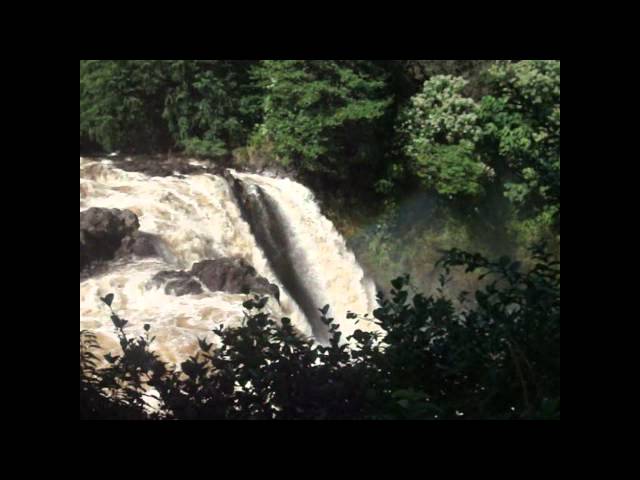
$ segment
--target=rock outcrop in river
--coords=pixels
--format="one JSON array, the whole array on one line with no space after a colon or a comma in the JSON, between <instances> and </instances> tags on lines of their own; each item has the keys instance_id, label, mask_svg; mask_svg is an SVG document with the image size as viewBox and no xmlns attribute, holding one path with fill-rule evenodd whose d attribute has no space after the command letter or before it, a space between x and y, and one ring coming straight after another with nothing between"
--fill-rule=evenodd
<instances>
[{"instance_id":1,"label":"rock outcrop in river","mask_svg":"<svg viewBox=\"0 0 640 480\"><path fill-rule=\"evenodd\" d=\"M244 294L253 293L269 295L279 301L279 289L277 285L271 283L265 278L257 274L256 270L244 259L232 257L209 259L195 263L189 272L181 271L161 271L152 278L152 285L158 286L164 285L165 293L179 296L189 294L198 294L203 292L202 284L211 291L222 291L237 294Z\"/></svg>"}]
</instances>

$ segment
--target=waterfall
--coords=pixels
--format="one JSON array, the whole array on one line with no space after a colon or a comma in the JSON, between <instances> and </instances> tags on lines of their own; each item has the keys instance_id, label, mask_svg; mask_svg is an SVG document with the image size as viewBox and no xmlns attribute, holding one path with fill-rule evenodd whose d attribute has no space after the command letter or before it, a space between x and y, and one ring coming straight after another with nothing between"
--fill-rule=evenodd
<instances>
[{"instance_id":1,"label":"waterfall","mask_svg":"<svg viewBox=\"0 0 640 480\"><path fill-rule=\"evenodd\" d=\"M130 322L127 327L134 335L143 334L143 324L149 323L156 338L156 350L165 361L179 363L197 351L197 338L207 337L209 341L216 341L211 329L221 325L237 325L244 317L242 304L247 295L205 291L200 294L173 296L149 284L153 275L161 270L190 269L194 262L226 256L241 257L252 265L258 273L280 288L280 303L270 299L266 307L277 319L286 315L303 335L312 335L319 341L327 341L327 327L320 322L318 309L329 303L329 315L334 316L345 336L359 328L366 330L375 328L369 321L355 325L353 319L346 319L346 312L369 313L376 307L374 285L365 275L343 239L329 220L323 216L310 190L293 180L229 171L226 175L196 174L185 176L154 177L115 168L109 160L93 160L80 158L80 210L95 207L129 209L139 217L140 231L153 235L161 245L162 257L113 262L107 271L82 280L80 286L80 328L94 331L105 350L117 349L117 341L107 308L99 299L108 293L114 293L113 309Z\"/></svg>"}]
</instances>

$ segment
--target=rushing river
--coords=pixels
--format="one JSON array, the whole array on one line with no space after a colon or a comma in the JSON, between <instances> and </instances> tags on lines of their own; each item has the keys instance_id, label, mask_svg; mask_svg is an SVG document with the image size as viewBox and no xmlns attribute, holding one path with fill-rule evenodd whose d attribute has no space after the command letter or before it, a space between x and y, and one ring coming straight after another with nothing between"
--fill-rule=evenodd
<instances>
[{"instance_id":1,"label":"rushing river","mask_svg":"<svg viewBox=\"0 0 640 480\"><path fill-rule=\"evenodd\" d=\"M346 312L369 313L376 307L375 289L333 225L322 213L310 189L290 179L227 171L225 175L198 174L155 177L116 168L111 161L80 158L80 211L93 207L127 209L138 215L141 232L153 234L158 240L161 257L112 262L107 270L80 282L80 327L96 333L103 349L117 351L118 345L108 309L99 299L106 294L114 293L113 309L128 321L127 330L133 334L143 334L143 324L149 323L156 338L155 349L166 362L179 363L197 351L197 337L216 341L212 329L220 324L233 325L243 320L242 304L249 296L204 289L204 293L178 296L166 294L164 289L150 284L152 276L162 270L189 270L193 263L206 259L235 256L245 259L263 276L280 288L280 302L270 299L266 307L277 318L288 316L301 333L325 342L327 335L326 326L320 322L318 308L330 304L329 315L335 317L346 337L357 327L364 330L376 328L371 322L346 319Z\"/></svg>"}]
</instances>

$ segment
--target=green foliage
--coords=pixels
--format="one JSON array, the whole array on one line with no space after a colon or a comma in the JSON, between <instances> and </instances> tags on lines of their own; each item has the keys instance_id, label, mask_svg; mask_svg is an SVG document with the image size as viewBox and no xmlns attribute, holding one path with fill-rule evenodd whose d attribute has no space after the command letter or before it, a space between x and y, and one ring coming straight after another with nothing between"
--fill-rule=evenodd
<instances>
[{"instance_id":1,"label":"green foliage","mask_svg":"<svg viewBox=\"0 0 640 480\"><path fill-rule=\"evenodd\" d=\"M97 370L86 352L97 345L81 338L81 418L248 419L487 419L560 418L560 268L541 247L532 251L537 263L524 273L520 264L504 257L494 261L458 250L451 251L440 261L445 273L454 267L463 267L470 272L478 271L491 282L475 294L476 306L456 310L440 288L435 296L409 295L409 275L393 280L389 299L380 298L380 306L374 313L375 321L385 332L383 336L358 330L344 342L334 320L325 316L329 306L320 309L332 335L328 345L319 345L299 337L286 317L277 322L261 310L267 301L258 297L245 302L246 314L242 327L213 330L219 339L218 348L201 338L199 354L182 363L182 373L167 369L148 348L154 339L143 338L128 340L125 333L126 322L113 315L123 354L117 357L106 356L110 366ZM160 407L151 413L145 403L151 387L159 394ZM358 317L358 323L371 320L348 313L349 318ZM441 284L447 283L443 274Z\"/></svg>"},{"instance_id":2,"label":"green foliage","mask_svg":"<svg viewBox=\"0 0 640 480\"><path fill-rule=\"evenodd\" d=\"M251 163L266 166L274 163L294 167L316 191L324 188L328 181L348 185L367 202L374 192L390 201L420 187L452 200L462 199L481 208L485 201L495 206L497 196L511 202L524 222L531 218L550 219L547 227L559 232L560 162L560 61L389 60L379 61L345 60L277 60L255 61L204 60L84 60L80 62L80 128L81 148L135 151L164 151L175 148L191 156L218 157L249 146Z\"/></svg>"},{"instance_id":3,"label":"green foliage","mask_svg":"<svg viewBox=\"0 0 640 480\"><path fill-rule=\"evenodd\" d=\"M386 61L324 60L228 61L221 60L84 60L80 62L80 148L135 151L180 150L190 155L217 157L231 152L249 168L261 168L275 161L307 175L305 183L335 195L337 181L347 182L362 204L383 194L386 213L363 227L367 253L360 258L384 271L382 279L392 281L392 272L411 271L415 283L432 286L436 275L424 267L435 263L440 249L494 242L502 248L507 232L520 246L545 237L559 244L560 190L560 65L558 61L390 60ZM386 331L383 339L358 330L349 340L354 348L348 348L333 320L324 318L333 333L330 345L318 345L299 339L287 318L277 321L261 312L267 299L247 300L244 326L216 331L217 345L200 340L201 352L182 364L180 373L169 368L151 352L150 324L141 338L127 338L127 321L111 312L123 354L105 357L108 367L98 368L96 337L81 331L81 418L420 418L559 418L559 265L539 249L533 252L526 270L505 258L494 262L454 249L441 264L447 273L435 296L409 295L409 276L394 280L390 299L383 300L374 318ZM461 270L483 270L482 286L472 298L447 299L444 293L452 281L464 287ZM147 404L152 390L160 399L160 409L151 414ZM445 220L432 213L446 205ZM111 308L113 294L102 299Z\"/></svg>"},{"instance_id":4,"label":"green foliage","mask_svg":"<svg viewBox=\"0 0 640 480\"><path fill-rule=\"evenodd\" d=\"M251 91L248 82L249 62L210 60L180 61L172 61L168 64L170 81L173 87L168 93L165 102L164 118L168 121L169 129L179 145L183 147L187 154L213 157L225 154L230 149L243 145L246 141L247 132L253 125L247 125L248 120L245 115L243 98Z\"/></svg>"},{"instance_id":5,"label":"green foliage","mask_svg":"<svg viewBox=\"0 0 640 480\"><path fill-rule=\"evenodd\" d=\"M473 158L473 145L464 141L454 145L426 145L415 155L415 173L425 184L433 187L439 194L451 197L460 195L477 196L483 192L481 179L485 171L482 164Z\"/></svg>"},{"instance_id":6,"label":"green foliage","mask_svg":"<svg viewBox=\"0 0 640 480\"><path fill-rule=\"evenodd\" d=\"M482 191L481 179L486 170L475 154L475 141L480 135L477 112L478 106L472 99L464 97L461 92L467 82L460 77L444 76L438 75L425 82L422 91L411 99L410 104L403 113L399 132L406 137L405 152L412 161L412 170L427 188L433 188L440 194L449 196L468 195L479 195Z\"/></svg>"},{"instance_id":7,"label":"green foliage","mask_svg":"<svg viewBox=\"0 0 640 480\"><path fill-rule=\"evenodd\" d=\"M483 76L488 68L495 62L491 60L403 60L395 62L400 64L402 70L415 90L410 95L417 93L426 81L438 75L447 75L455 77L462 77L466 81L462 93L475 99L482 97L486 90L486 86L483 81Z\"/></svg>"},{"instance_id":8,"label":"green foliage","mask_svg":"<svg viewBox=\"0 0 640 480\"><path fill-rule=\"evenodd\" d=\"M484 97L481 103L480 115L483 126L483 139L480 144L485 157L496 164L497 168L505 171L505 182L506 194L521 210L536 215L543 212L551 212L554 226L559 230L560 176L560 61L523 61L515 63L499 63L489 69L489 81L494 95Z\"/></svg>"},{"instance_id":9,"label":"green foliage","mask_svg":"<svg viewBox=\"0 0 640 480\"><path fill-rule=\"evenodd\" d=\"M436 264L444 250L454 247L480 251L486 254L497 254L509 250L508 246L489 231L479 222L457 216L451 207L439 204L438 199L431 195L423 194L388 209L385 213L367 217L372 220L342 229L345 233L349 245L366 271L382 285L387 285L394 278L403 272L410 273L414 287L419 291L430 291L436 287L438 280ZM459 290L471 290L477 287L476 279L455 270L448 285L452 296Z\"/></svg>"},{"instance_id":10,"label":"green foliage","mask_svg":"<svg viewBox=\"0 0 640 480\"><path fill-rule=\"evenodd\" d=\"M187 154L205 156L219 156L246 143L247 136L256 121L253 92L248 73L253 62L209 60L147 60L102 61L80 61L80 124L81 142L95 141L107 150L120 149L131 151L155 151L170 148L183 149Z\"/></svg>"},{"instance_id":11,"label":"green foliage","mask_svg":"<svg viewBox=\"0 0 640 480\"><path fill-rule=\"evenodd\" d=\"M384 75L365 61L291 60L277 61L262 61L255 70L255 77L264 91L262 106L263 119L258 131L258 138L273 145L274 151L284 165L292 163L302 170L342 175L351 167L372 159L370 155L376 146L377 123L383 116L390 100L384 97Z\"/></svg>"},{"instance_id":12,"label":"green foliage","mask_svg":"<svg viewBox=\"0 0 640 480\"><path fill-rule=\"evenodd\" d=\"M162 119L165 86L163 62L155 60L144 61L122 60L80 60L80 136L90 141L95 141L107 150L120 149L142 150L166 145L168 133Z\"/></svg>"},{"instance_id":13,"label":"green foliage","mask_svg":"<svg viewBox=\"0 0 640 480\"><path fill-rule=\"evenodd\" d=\"M486 70L484 78L487 93L477 102L462 93L467 82L463 78L446 75L437 75L424 82L422 91L413 96L400 116L399 139L410 162L410 170L425 186L451 198L469 196L480 197L483 192L489 191L510 201L523 218L539 217L551 220L547 226L559 231L560 182L560 65L558 61L531 61L509 62L496 62Z\"/></svg>"},{"instance_id":14,"label":"green foliage","mask_svg":"<svg viewBox=\"0 0 640 480\"><path fill-rule=\"evenodd\" d=\"M463 139L473 140L478 137L479 133L477 122L477 105L472 99L462 96L461 91L467 82L462 77L442 76L435 76L424 83L422 92L412 97L410 107L406 114L407 118L403 127L411 135L407 150L410 155L423 144L431 142L450 144L454 144Z\"/></svg>"}]
</instances>

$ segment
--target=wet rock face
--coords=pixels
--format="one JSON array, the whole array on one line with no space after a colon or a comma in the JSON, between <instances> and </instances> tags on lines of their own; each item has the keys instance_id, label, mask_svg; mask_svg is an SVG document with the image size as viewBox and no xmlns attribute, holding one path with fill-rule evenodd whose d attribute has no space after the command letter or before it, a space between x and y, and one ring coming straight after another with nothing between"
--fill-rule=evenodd
<instances>
[{"instance_id":1,"label":"wet rock face","mask_svg":"<svg viewBox=\"0 0 640 480\"><path fill-rule=\"evenodd\" d=\"M158 255L155 244L155 237L151 234L138 231L131 235L127 236L122 239L120 248L116 254L116 256L126 256L132 254L141 257L146 257Z\"/></svg>"},{"instance_id":2,"label":"wet rock face","mask_svg":"<svg viewBox=\"0 0 640 480\"><path fill-rule=\"evenodd\" d=\"M80 212L80 231L102 239L114 239L118 240L138 230L139 224L137 216L132 212L128 210L97 208L96 207Z\"/></svg>"},{"instance_id":3,"label":"wet rock face","mask_svg":"<svg viewBox=\"0 0 640 480\"><path fill-rule=\"evenodd\" d=\"M110 158L114 166L122 170L143 173L152 177L180 176L207 173L217 175L225 175L226 169L231 168L240 171L265 174L269 176L277 176L296 177L295 168L276 165L272 160L255 152L239 155L237 151L235 154L225 155L208 160L202 159L193 162L193 158L176 155L153 155L117 156Z\"/></svg>"},{"instance_id":4,"label":"wet rock face","mask_svg":"<svg viewBox=\"0 0 640 480\"><path fill-rule=\"evenodd\" d=\"M211 291L225 291L231 293L247 293L252 292L260 294L268 294L279 300L279 290L277 286L269 282L266 278L259 276L254 268L247 262L240 258L222 258L213 260L204 260L193 265L191 271L192 275L197 276Z\"/></svg>"},{"instance_id":5,"label":"wet rock face","mask_svg":"<svg viewBox=\"0 0 640 480\"><path fill-rule=\"evenodd\" d=\"M279 301L279 289L276 285L269 282L266 278L259 276L254 268L245 260L238 258L221 258L213 260L205 260L194 264L189 272L181 271L166 271L160 272L153 277L151 283L156 286L165 285L165 293L169 294L180 295L195 293L202 293L201 282L211 291L224 291L230 293L253 293L270 295Z\"/></svg>"},{"instance_id":6,"label":"wet rock face","mask_svg":"<svg viewBox=\"0 0 640 480\"><path fill-rule=\"evenodd\" d=\"M166 294L171 294L176 296L180 296L190 294L199 294L203 292L202 286L190 273L182 271L161 271L152 278L152 285L157 286L165 285L164 290Z\"/></svg>"},{"instance_id":7,"label":"wet rock face","mask_svg":"<svg viewBox=\"0 0 640 480\"><path fill-rule=\"evenodd\" d=\"M162 177L180 175L200 174L204 173L219 174L223 168L229 164L230 158L225 157L219 158L214 162L202 161L197 164L193 164L190 158L177 156L155 155L139 155L131 157L124 157L118 156L113 158L112 161L117 168L128 171L140 172L153 177Z\"/></svg>"},{"instance_id":8,"label":"wet rock face","mask_svg":"<svg viewBox=\"0 0 640 480\"><path fill-rule=\"evenodd\" d=\"M128 210L97 208L90 208L80 213L80 271L85 270L93 264L133 255L145 257L158 255L155 245L155 239L153 235L139 231L139 224L138 217L132 212Z\"/></svg>"},{"instance_id":9,"label":"wet rock face","mask_svg":"<svg viewBox=\"0 0 640 480\"><path fill-rule=\"evenodd\" d=\"M134 213L127 210L95 208L90 208L80 213L80 269L82 270L92 262L109 260L114 258L124 238L133 236L139 228L138 218Z\"/></svg>"}]
</instances>

